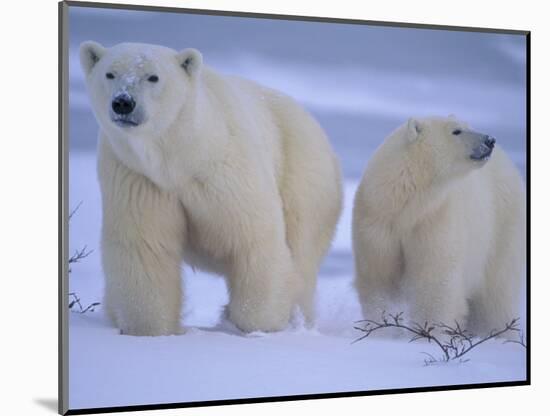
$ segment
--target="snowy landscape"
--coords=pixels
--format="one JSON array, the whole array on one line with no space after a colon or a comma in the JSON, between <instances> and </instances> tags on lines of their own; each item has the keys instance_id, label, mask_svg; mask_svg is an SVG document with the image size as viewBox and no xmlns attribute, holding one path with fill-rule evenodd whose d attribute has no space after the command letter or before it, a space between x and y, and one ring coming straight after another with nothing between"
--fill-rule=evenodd
<instances>
[{"instance_id":1,"label":"snowy landscape","mask_svg":"<svg viewBox=\"0 0 550 416\"><path fill-rule=\"evenodd\" d=\"M70 290L78 295L83 306L102 301L103 281L100 258L101 199L96 171L96 147L97 126L89 106L78 61L78 45L89 38L108 46L125 41L156 43L179 49L191 46L202 50L206 63L220 71L249 78L289 94L305 106L323 125L342 164L345 196L344 208L332 247L320 270L317 294L317 320L314 328L306 329L298 319L281 333L242 333L221 318L221 312L228 299L224 279L185 267L182 273L185 289L182 323L187 329L186 335L153 338L122 336L107 320L101 305L83 314L69 313L69 404L72 409L375 390L524 380L526 376L526 349L520 345L492 339L469 353L469 361L424 365L425 352L438 356L438 350L425 342L408 343L409 337L375 337L351 344L363 334L353 327L363 317L352 284L351 211L355 190L369 158L385 136L411 116L455 114L479 130L494 135L525 176L525 42L520 36L301 22L119 11L107 11L70 7L70 119L69 208L79 207L70 221L70 254L85 247L92 253L71 267Z\"/></svg>"}]
</instances>

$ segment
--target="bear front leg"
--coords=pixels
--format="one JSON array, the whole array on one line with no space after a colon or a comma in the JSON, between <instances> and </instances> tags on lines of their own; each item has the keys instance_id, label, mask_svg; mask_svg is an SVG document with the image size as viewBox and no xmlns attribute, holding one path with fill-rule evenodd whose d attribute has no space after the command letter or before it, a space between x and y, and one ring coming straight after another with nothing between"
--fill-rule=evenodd
<instances>
[{"instance_id":1,"label":"bear front leg","mask_svg":"<svg viewBox=\"0 0 550 416\"><path fill-rule=\"evenodd\" d=\"M410 307L409 312L410 321L423 325L426 322L437 324L442 323L453 326L457 322L464 327L468 311L467 296L462 266L464 261L461 257L461 252L449 237L455 235L454 230L449 229L443 220L438 227L438 222L434 220L424 226L417 226L412 233L403 240L404 260L404 291L405 299Z\"/></svg>"},{"instance_id":2,"label":"bear front leg","mask_svg":"<svg viewBox=\"0 0 550 416\"><path fill-rule=\"evenodd\" d=\"M524 287L525 271L525 246L521 246L510 238L499 242L504 252L490 260L486 272L485 281L478 293L471 300L472 309L468 321L469 329L478 334L485 334L503 327L514 319L520 318L520 326L525 328L525 305L522 301L525 297ZM518 333L511 332L504 335L512 339L517 339ZM524 244L523 240L518 240Z\"/></svg>"},{"instance_id":3,"label":"bear front leg","mask_svg":"<svg viewBox=\"0 0 550 416\"><path fill-rule=\"evenodd\" d=\"M105 288L104 304L108 314L114 324L124 335L151 336L178 334L182 332L180 326L181 295L180 266L176 259L169 256L160 255L150 250L145 240L131 244L105 237L102 244L103 256L103 267L106 279Z\"/></svg>"},{"instance_id":4,"label":"bear front leg","mask_svg":"<svg viewBox=\"0 0 550 416\"><path fill-rule=\"evenodd\" d=\"M162 191L146 178L128 169L114 158L107 148L100 151L99 170L103 204L102 248L102 260L105 277L105 290L104 303L107 313L115 325L125 335L157 336L180 333L181 289L181 264L183 252L185 224L183 212L178 199Z\"/></svg>"},{"instance_id":5,"label":"bear front leg","mask_svg":"<svg viewBox=\"0 0 550 416\"><path fill-rule=\"evenodd\" d=\"M232 263L228 281L230 292L230 302L228 306L228 319L244 332L263 331L268 332L282 330L287 326L295 300L295 295L293 286L298 280L294 268L289 250L284 241L265 241L249 246L248 252L242 252ZM268 240L274 236L267 234L266 239Z\"/></svg>"},{"instance_id":6,"label":"bear front leg","mask_svg":"<svg viewBox=\"0 0 550 416\"><path fill-rule=\"evenodd\" d=\"M402 269L402 261L399 241L392 234L388 227L381 225L365 225L363 219L355 215L353 233L353 247L355 266L355 279L354 283L359 296L364 318L378 320L385 312L392 313L397 313L398 287L400 281Z\"/></svg>"}]
</instances>

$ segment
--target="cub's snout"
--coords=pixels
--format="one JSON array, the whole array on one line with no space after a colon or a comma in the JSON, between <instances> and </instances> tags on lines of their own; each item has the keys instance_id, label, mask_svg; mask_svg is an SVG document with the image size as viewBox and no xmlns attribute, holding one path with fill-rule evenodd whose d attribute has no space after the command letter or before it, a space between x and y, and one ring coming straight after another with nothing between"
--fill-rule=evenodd
<instances>
[{"instance_id":1,"label":"cub's snout","mask_svg":"<svg viewBox=\"0 0 550 416\"><path fill-rule=\"evenodd\" d=\"M496 140L494 137L490 136L487 135L485 139L484 144L488 147L492 149L494 146L496 142Z\"/></svg>"},{"instance_id":2,"label":"cub's snout","mask_svg":"<svg viewBox=\"0 0 550 416\"><path fill-rule=\"evenodd\" d=\"M493 137L488 135L484 135L480 141L479 145L474 148L472 153L470 156L471 159L477 161L484 161L488 160L491 155L496 143L496 139Z\"/></svg>"}]
</instances>

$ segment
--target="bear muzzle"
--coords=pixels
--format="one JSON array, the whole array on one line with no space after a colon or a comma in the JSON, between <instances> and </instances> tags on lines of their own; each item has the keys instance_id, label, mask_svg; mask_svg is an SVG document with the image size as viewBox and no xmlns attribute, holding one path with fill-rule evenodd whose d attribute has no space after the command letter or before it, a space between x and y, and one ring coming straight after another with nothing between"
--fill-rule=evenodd
<instances>
[{"instance_id":1,"label":"bear muzzle","mask_svg":"<svg viewBox=\"0 0 550 416\"><path fill-rule=\"evenodd\" d=\"M113 110L115 114L122 115L126 115L131 113L134 109L136 104L134 100L130 95L126 94L121 94L114 97L111 104Z\"/></svg>"},{"instance_id":2,"label":"bear muzzle","mask_svg":"<svg viewBox=\"0 0 550 416\"><path fill-rule=\"evenodd\" d=\"M111 102L111 118L114 123L121 127L127 127L138 126L140 123L140 118L136 110L136 102L131 95L126 92L122 92L114 96Z\"/></svg>"},{"instance_id":3,"label":"bear muzzle","mask_svg":"<svg viewBox=\"0 0 550 416\"><path fill-rule=\"evenodd\" d=\"M470 156L470 159L477 161L485 161L489 159L496 143L496 139L493 137L488 135L484 135L483 138L478 146L476 146Z\"/></svg>"}]
</instances>

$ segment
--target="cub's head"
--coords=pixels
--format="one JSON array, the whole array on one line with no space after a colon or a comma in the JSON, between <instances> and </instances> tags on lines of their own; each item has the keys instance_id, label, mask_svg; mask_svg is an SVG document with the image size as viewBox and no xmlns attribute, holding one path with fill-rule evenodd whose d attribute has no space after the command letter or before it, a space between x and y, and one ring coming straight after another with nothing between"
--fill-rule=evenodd
<instances>
[{"instance_id":1,"label":"cub's head","mask_svg":"<svg viewBox=\"0 0 550 416\"><path fill-rule=\"evenodd\" d=\"M105 132L119 136L148 136L162 134L173 122L185 104L190 99L200 73L202 62L201 53L194 49L186 49L180 52L160 46L130 43L125 43L107 48L91 40L80 45L80 63L86 78L86 82L94 113L100 125Z\"/></svg>"},{"instance_id":2,"label":"cub's head","mask_svg":"<svg viewBox=\"0 0 550 416\"><path fill-rule=\"evenodd\" d=\"M409 119L404 129L405 145L408 149L408 153L414 156L425 169L440 177L455 177L485 165L490 158L496 143L495 138L487 134L475 131L465 123L458 120L453 116L447 117L433 117L421 119L413 118Z\"/></svg>"}]
</instances>

